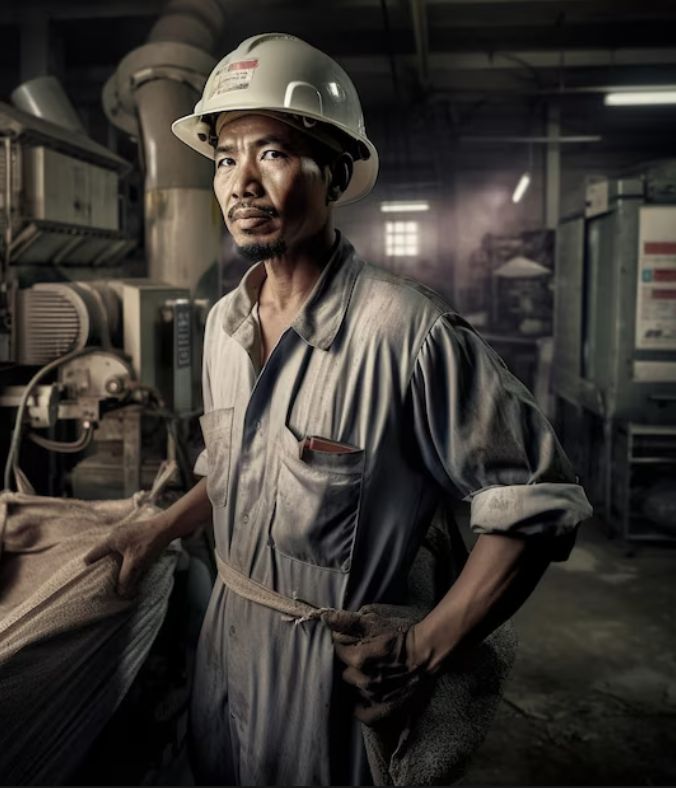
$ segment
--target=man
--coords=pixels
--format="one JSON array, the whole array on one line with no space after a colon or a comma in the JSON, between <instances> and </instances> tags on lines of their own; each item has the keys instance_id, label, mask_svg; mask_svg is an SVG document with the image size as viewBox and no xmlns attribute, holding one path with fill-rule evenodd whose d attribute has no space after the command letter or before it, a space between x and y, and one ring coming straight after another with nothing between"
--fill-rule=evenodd
<instances>
[{"instance_id":1,"label":"man","mask_svg":"<svg viewBox=\"0 0 676 788\"><path fill-rule=\"evenodd\" d=\"M179 138L215 160L214 188L228 228L241 253L254 263L237 287L211 309L205 333L202 425L207 447L195 469L207 477L144 529L117 530L92 559L112 550L121 553L120 587L126 593L155 554L213 514L220 580L216 583L200 638L190 717L199 779L220 784L359 784L369 780L357 715L363 719L384 703L408 702L467 643L482 638L514 612L535 586L550 560L566 558L578 523L590 514L589 506L551 429L530 396L477 334L435 292L364 262L333 226L333 206L367 195L377 176L377 153L365 133L357 94L347 75L329 57L291 36L272 34L250 38L217 65L193 114L173 124ZM405 632L384 622L382 634L362 642L341 638L346 614L367 603L400 601L409 567L441 498L470 498L473 528L481 534L458 580L428 616ZM294 615L295 605L323 609L321 616Z\"/></svg>"}]
</instances>

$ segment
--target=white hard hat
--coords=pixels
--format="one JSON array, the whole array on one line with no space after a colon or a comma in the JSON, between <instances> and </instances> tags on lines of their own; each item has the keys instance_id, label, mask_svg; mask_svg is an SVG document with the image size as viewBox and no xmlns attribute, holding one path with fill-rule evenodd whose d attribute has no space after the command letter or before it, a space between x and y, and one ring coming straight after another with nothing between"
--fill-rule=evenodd
<instances>
[{"instance_id":1,"label":"white hard hat","mask_svg":"<svg viewBox=\"0 0 676 788\"><path fill-rule=\"evenodd\" d=\"M320 134L313 134L313 127L321 128L317 124L328 124L345 142L345 148L355 159L353 176L346 190L337 201L339 205L355 202L368 194L374 186L378 171L378 156L374 145L367 137L359 98L353 83L346 73L332 58L294 36L278 33L268 33L248 38L217 64L207 80L202 97L195 106L193 114L178 119L172 125L173 133L185 143L208 158L214 158L214 119L223 112L265 110L295 116L293 125L301 125L309 135L321 138Z\"/></svg>"}]
</instances>

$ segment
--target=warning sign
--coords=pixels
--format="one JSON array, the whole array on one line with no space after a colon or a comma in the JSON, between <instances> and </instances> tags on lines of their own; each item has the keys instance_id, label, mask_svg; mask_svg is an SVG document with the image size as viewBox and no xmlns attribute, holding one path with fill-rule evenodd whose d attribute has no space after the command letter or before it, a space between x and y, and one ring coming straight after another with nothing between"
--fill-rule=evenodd
<instances>
[{"instance_id":1,"label":"warning sign","mask_svg":"<svg viewBox=\"0 0 676 788\"><path fill-rule=\"evenodd\" d=\"M247 89L250 84L258 64L257 58L234 62L229 64L226 69L217 74L214 87L213 96L234 90Z\"/></svg>"},{"instance_id":2,"label":"warning sign","mask_svg":"<svg viewBox=\"0 0 676 788\"><path fill-rule=\"evenodd\" d=\"M636 323L636 345L637 349L676 350L676 290L674 286L676 279L676 208L661 206L640 208L639 251Z\"/></svg>"}]
</instances>

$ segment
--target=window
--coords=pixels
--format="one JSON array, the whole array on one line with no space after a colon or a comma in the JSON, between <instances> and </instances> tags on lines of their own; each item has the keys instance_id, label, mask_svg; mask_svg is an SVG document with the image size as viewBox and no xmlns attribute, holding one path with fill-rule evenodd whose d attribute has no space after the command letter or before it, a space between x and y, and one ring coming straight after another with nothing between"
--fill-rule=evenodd
<instances>
[{"instance_id":1,"label":"window","mask_svg":"<svg viewBox=\"0 0 676 788\"><path fill-rule=\"evenodd\" d=\"M419 252L419 223L415 221L393 221L385 223L385 250L386 256L417 256Z\"/></svg>"}]
</instances>

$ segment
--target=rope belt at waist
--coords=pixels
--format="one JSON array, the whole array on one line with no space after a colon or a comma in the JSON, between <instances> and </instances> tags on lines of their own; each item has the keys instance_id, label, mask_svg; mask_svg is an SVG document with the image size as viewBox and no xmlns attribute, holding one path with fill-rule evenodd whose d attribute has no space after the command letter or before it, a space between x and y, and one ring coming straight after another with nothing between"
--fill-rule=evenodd
<instances>
[{"instance_id":1,"label":"rope belt at waist","mask_svg":"<svg viewBox=\"0 0 676 788\"><path fill-rule=\"evenodd\" d=\"M308 621L321 619L324 614L336 609L328 607L318 607L300 599L285 596L261 584L237 570L231 565L222 560L218 553L215 554L219 577L226 587L237 595L255 603L262 605L283 614L284 620L293 621L296 625Z\"/></svg>"}]
</instances>

